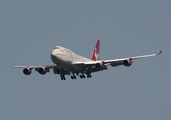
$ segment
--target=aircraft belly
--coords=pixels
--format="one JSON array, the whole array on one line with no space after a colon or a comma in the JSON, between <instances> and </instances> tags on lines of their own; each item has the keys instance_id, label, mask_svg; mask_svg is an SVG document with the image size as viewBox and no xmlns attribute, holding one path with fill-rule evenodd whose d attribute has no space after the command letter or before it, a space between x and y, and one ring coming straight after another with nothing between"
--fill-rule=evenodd
<instances>
[{"instance_id":1,"label":"aircraft belly","mask_svg":"<svg viewBox=\"0 0 171 120\"><path fill-rule=\"evenodd\" d=\"M59 54L58 57L52 56L51 57L53 63L60 66L62 68L67 70L68 71L75 71L76 69L76 71L80 68L75 67L70 63L72 63L72 59L68 59L65 55L60 55L60 56L59 58Z\"/></svg>"},{"instance_id":2,"label":"aircraft belly","mask_svg":"<svg viewBox=\"0 0 171 120\"><path fill-rule=\"evenodd\" d=\"M64 64L63 67L65 67L66 70L74 73L79 73L83 71L82 68L79 67L71 64L72 63L67 63L69 64Z\"/></svg>"}]
</instances>

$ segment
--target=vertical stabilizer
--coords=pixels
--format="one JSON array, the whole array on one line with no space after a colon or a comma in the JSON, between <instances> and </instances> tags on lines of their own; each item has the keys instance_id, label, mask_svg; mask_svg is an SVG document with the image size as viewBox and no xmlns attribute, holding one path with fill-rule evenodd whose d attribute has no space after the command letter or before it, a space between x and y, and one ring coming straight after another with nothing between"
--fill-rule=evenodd
<instances>
[{"instance_id":1,"label":"vertical stabilizer","mask_svg":"<svg viewBox=\"0 0 171 120\"><path fill-rule=\"evenodd\" d=\"M100 40L97 40L96 44L95 45L94 50L92 54L91 59L92 60L96 61L99 60L100 52Z\"/></svg>"}]
</instances>

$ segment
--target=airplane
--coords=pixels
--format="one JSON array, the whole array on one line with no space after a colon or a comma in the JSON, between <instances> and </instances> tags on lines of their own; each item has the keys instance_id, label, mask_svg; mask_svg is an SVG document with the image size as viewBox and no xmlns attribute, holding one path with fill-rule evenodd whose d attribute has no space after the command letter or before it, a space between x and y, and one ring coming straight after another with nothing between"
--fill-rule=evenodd
<instances>
[{"instance_id":1,"label":"airplane","mask_svg":"<svg viewBox=\"0 0 171 120\"><path fill-rule=\"evenodd\" d=\"M61 79L62 80L66 80L65 74L66 75L70 75L71 77L71 79L76 79L76 75L80 77L81 79L87 77L87 78L91 78L92 77L91 73L109 69L106 67L109 66L116 67L122 65L129 67L132 65L132 60L150 57L159 55L162 53L162 49L159 53L146 55L131 57L123 58L119 59L103 60L99 60L100 50L100 40L97 40L93 51L90 59L79 55L68 49L61 46L55 46L51 53L51 59L54 64L52 65L31 66L15 66L13 62L11 67L16 68L23 68L23 72L25 75L29 75L32 73L32 69L33 69L42 75L44 75L52 69L54 74L59 74Z\"/></svg>"}]
</instances>

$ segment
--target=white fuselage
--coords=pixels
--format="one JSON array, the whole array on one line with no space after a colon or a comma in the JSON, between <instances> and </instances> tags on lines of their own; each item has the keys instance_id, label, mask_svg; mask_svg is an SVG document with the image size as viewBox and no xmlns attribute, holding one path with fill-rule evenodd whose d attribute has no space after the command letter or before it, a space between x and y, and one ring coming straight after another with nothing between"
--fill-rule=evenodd
<instances>
[{"instance_id":1,"label":"white fuselage","mask_svg":"<svg viewBox=\"0 0 171 120\"><path fill-rule=\"evenodd\" d=\"M69 71L77 72L78 71L82 71L83 69L78 66L72 64L72 62L86 62L93 61L89 59L82 56L78 55L72 51L66 48L59 46L55 46L53 50L52 49L51 58L53 63L59 67L60 67Z\"/></svg>"}]
</instances>

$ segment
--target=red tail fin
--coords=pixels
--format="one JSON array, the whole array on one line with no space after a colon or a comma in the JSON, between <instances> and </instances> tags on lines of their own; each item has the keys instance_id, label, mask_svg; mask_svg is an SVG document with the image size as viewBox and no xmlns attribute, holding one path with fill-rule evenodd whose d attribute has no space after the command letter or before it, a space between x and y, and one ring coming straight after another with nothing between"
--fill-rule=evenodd
<instances>
[{"instance_id":1,"label":"red tail fin","mask_svg":"<svg viewBox=\"0 0 171 120\"><path fill-rule=\"evenodd\" d=\"M96 45L95 44L94 50L92 54L91 59L92 60L96 61L99 60L100 50L100 40L97 40Z\"/></svg>"}]
</instances>

